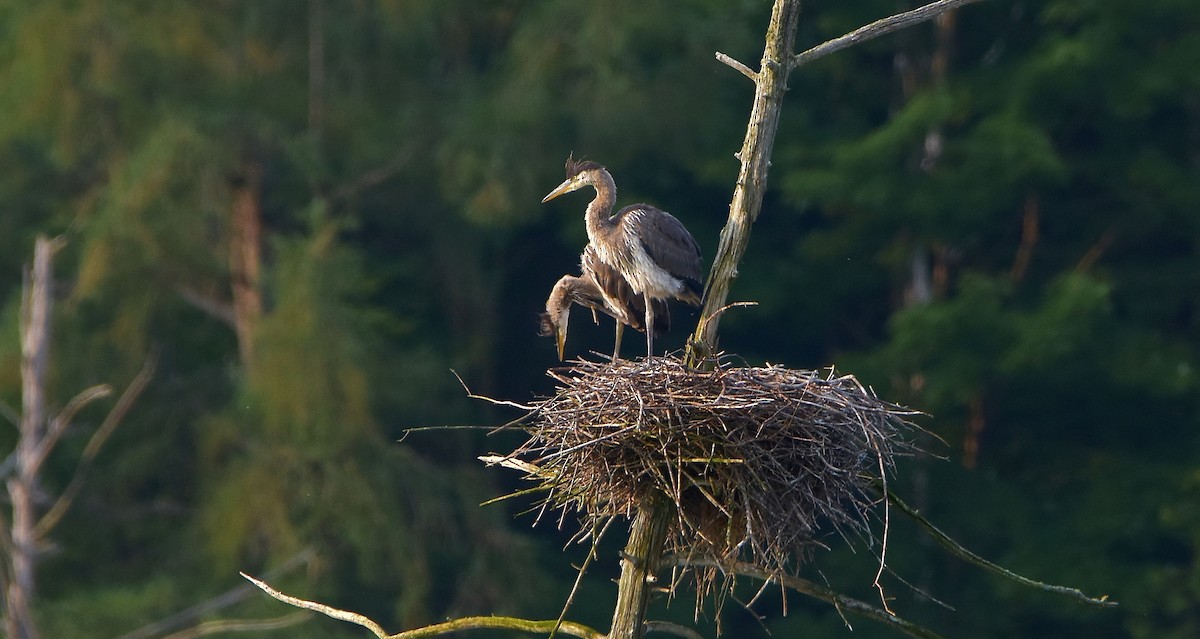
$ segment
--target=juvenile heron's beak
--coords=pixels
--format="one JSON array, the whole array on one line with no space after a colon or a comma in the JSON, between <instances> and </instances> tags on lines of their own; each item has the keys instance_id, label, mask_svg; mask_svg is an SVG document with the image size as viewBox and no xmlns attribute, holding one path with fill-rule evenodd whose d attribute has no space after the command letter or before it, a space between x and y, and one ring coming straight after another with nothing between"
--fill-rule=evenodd
<instances>
[{"instance_id":1,"label":"juvenile heron's beak","mask_svg":"<svg viewBox=\"0 0 1200 639\"><path fill-rule=\"evenodd\" d=\"M555 327L555 334L558 356L560 361L564 360L565 343L567 332L567 325L569 318L569 313L564 313L560 316L560 320Z\"/></svg>"},{"instance_id":2,"label":"juvenile heron's beak","mask_svg":"<svg viewBox=\"0 0 1200 639\"><path fill-rule=\"evenodd\" d=\"M569 178L562 183L543 198L541 202L545 203L562 195L578 189L582 183L575 178Z\"/></svg>"}]
</instances>

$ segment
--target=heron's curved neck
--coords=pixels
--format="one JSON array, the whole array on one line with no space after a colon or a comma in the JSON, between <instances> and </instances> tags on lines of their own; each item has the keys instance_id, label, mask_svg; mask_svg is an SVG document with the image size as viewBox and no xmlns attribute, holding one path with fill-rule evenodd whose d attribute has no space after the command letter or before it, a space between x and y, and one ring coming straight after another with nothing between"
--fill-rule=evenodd
<instances>
[{"instance_id":1,"label":"heron's curved neck","mask_svg":"<svg viewBox=\"0 0 1200 639\"><path fill-rule=\"evenodd\" d=\"M552 289L551 293L546 302L546 310L549 315L556 318L562 310L569 304L568 297L575 278L569 275L564 275L555 285Z\"/></svg>"},{"instance_id":2,"label":"heron's curved neck","mask_svg":"<svg viewBox=\"0 0 1200 639\"><path fill-rule=\"evenodd\" d=\"M592 184L596 192L596 196L588 206L585 215L585 221L589 237L594 238L600 235L608 233L615 228L617 220L613 219L611 214L616 198L616 185L610 174L605 170L599 170Z\"/></svg>"}]
</instances>

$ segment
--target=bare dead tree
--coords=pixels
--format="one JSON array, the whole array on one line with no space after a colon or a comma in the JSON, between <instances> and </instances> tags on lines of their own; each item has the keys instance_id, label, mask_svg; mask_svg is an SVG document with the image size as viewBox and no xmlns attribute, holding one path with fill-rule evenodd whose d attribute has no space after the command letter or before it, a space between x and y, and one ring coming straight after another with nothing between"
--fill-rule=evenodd
<instances>
[{"instance_id":1,"label":"bare dead tree","mask_svg":"<svg viewBox=\"0 0 1200 639\"><path fill-rule=\"evenodd\" d=\"M20 435L13 453L13 473L6 483L11 502L11 527L5 550L8 560L5 594L5 618L7 634L12 639L36 639L39 635L32 615L31 604L36 588L36 555L38 550L34 530L36 524L35 495L38 491L41 450L47 439L47 427L44 384L49 353L49 336L52 307L52 280L51 263L54 253L62 247L62 242L39 236L35 244L33 266L25 277L20 326L21 339L22 411L19 425Z\"/></svg>"},{"instance_id":2,"label":"bare dead tree","mask_svg":"<svg viewBox=\"0 0 1200 639\"><path fill-rule=\"evenodd\" d=\"M148 359L142 370L130 384L89 441L66 490L43 515L40 507L47 499L41 487L41 473L44 463L68 429L78 411L90 403L111 394L109 385L97 385L80 392L52 417L48 415L46 381L50 358L53 306L53 255L66 244L62 239L39 236L35 242L33 263L25 278L20 321L22 393L22 410L18 423L19 433L15 449L1 467L9 474L6 485L11 504L10 522L0 541L3 552L3 597L6 635L12 639L36 639L39 635L32 612L36 591L36 569L42 545L77 495L90 465L104 443L124 417L153 375L153 358Z\"/></svg>"}]
</instances>

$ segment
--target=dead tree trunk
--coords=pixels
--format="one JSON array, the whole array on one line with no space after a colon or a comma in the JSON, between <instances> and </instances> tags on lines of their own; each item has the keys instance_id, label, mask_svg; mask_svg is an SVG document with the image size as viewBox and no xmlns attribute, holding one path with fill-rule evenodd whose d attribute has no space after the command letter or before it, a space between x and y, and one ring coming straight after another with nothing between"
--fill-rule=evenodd
<instances>
[{"instance_id":1,"label":"dead tree trunk","mask_svg":"<svg viewBox=\"0 0 1200 639\"><path fill-rule=\"evenodd\" d=\"M749 230L761 208L773 143L778 126L787 77L791 68L795 34L800 12L800 0L776 0L773 7L759 72L755 73L728 58L722 59L753 79L756 86L755 97L743 146L738 155L741 166L730 208L729 220L721 235L718 252L706 286L705 297L706 301L696 333L690 341L688 357L690 365L697 366L715 349L719 315L717 311L724 305L730 285L748 242ZM667 499L649 499L639 510L633 522L624 557L613 623L607 639L638 639L643 636L645 612L649 600L650 580L659 561L672 507Z\"/></svg>"},{"instance_id":2,"label":"dead tree trunk","mask_svg":"<svg viewBox=\"0 0 1200 639\"><path fill-rule=\"evenodd\" d=\"M690 364L697 365L716 348L719 311L725 306L729 289L749 240L750 229L760 212L775 137L788 77L793 69L840 50L936 17L946 12L980 0L939 0L910 11L885 18L797 54L792 53L800 8L799 0L775 0L762 61L757 72L724 54L718 53L717 58L754 81L756 88L754 102L742 149L737 155L741 164L727 223L722 231L717 253L705 287L705 302L697 329L689 340L687 359Z\"/></svg>"},{"instance_id":3,"label":"dead tree trunk","mask_svg":"<svg viewBox=\"0 0 1200 639\"><path fill-rule=\"evenodd\" d=\"M36 240L32 269L27 273L21 311L20 331L21 335L22 412L19 437L14 454L14 474L6 482L12 506L9 558L10 570L5 597L5 621L7 636L11 639L36 639L39 635L32 614L31 605L36 591L37 519L35 499L38 492L38 471L44 456L42 450L47 430L45 391L46 366L48 362L52 304L52 257L62 243L40 235Z\"/></svg>"},{"instance_id":4,"label":"dead tree trunk","mask_svg":"<svg viewBox=\"0 0 1200 639\"><path fill-rule=\"evenodd\" d=\"M794 40L800 12L800 0L774 0L759 71L755 72L722 54L717 57L755 81L755 95L743 146L737 156L741 163L727 223L721 234L719 248L705 288L705 304L695 333L689 341L688 361L691 366L699 366L716 347L719 310L725 303L730 285L748 243L749 231L761 208L773 144L778 126L787 77L793 65ZM659 562L668 519L672 514L669 500L657 499L644 504L635 517L623 561L616 608L608 639L639 639L644 633L644 619L653 569Z\"/></svg>"},{"instance_id":5,"label":"dead tree trunk","mask_svg":"<svg viewBox=\"0 0 1200 639\"><path fill-rule=\"evenodd\" d=\"M672 511L670 504L667 499L658 499L643 505L636 514L621 562L621 572L618 584L618 598L608 639L636 639L642 637L646 611L653 582L655 568L660 559L669 521Z\"/></svg>"},{"instance_id":6,"label":"dead tree trunk","mask_svg":"<svg viewBox=\"0 0 1200 639\"><path fill-rule=\"evenodd\" d=\"M261 212L261 168L256 162L250 161L235 187L231 213L231 227L229 251L234 325L238 341L239 353L243 366L252 368L254 360L254 334L263 310L260 288L261 246L262 223Z\"/></svg>"},{"instance_id":7,"label":"dead tree trunk","mask_svg":"<svg viewBox=\"0 0 1200 639\"><path fill-rule=\"evenodd\" d=\"M0 468L11 474L5 482L11 505L11 524L2 536L4 569L1 581L6 636L12 639L35 639L39 636L32 611L36 593L36 571L40 546L48 534L62 519L83 484L88 468L108 437L122 420L153 375L154 357L150 357L88 442L65 491L46 510L47 497L39 486L42 467L78 412L89 403L111 393L110 387L104 384L91 387L75 395L60 412L52 416L47 409L45 380L49 361L53 291L52 257L63 245L62 240L38 236L35 245L33 264L25 278L20 320L22 395L22 411L17 442L13 452Z\"/></svg>"},{"instance_id":8,"label":"dead tree trunk","mask_svg":"<svg viewBox=\"0 0 1200 639\"><path fill-rule=\"evenodd\" d=\"M755 82L755 96L742 148L737 155L741 165L730 207L728 221L721 233L718 250L705 287L705 303L698 326L689 343L689 362L694 366L716 348L719 311L726 303L730 286L747 246L751 227L759 214L766 187L768 171L788 76L794 64L793 59L794 40L800 12L800 0L775 0L760 66L757 73L721 53L717 58L736 69Z\"/></svg>"}]
</instances>

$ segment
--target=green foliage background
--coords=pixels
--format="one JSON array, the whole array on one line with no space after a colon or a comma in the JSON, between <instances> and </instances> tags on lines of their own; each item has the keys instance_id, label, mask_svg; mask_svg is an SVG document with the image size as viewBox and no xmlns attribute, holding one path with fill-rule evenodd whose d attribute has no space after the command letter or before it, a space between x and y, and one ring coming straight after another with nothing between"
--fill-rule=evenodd
<instances>
[{"instance_id":1,"label":"green foliage background","mask_svg":"<svg viewBox=\"0 0 1200 639\"><path fill-rule=\"evenodd\" d=\"M452 368L478 393L521 401L548 391L553 345L536 337L534 318L554 280L578 267L584 197L540 206L571 150L609 166L625 202L649 200L682 218L711 258L727 208L753 88L712 56L718 50L755 65L770 3L763 0L544 2L449 0L180 1L8 0L0 17L0 400L20 406L16 325L22 269L37 233L63 234L51 398L58 407L85 384L129 382L152 348L160 353L159 375L99 459L88 486L41 561L38 613L46 637L117 637L238 585L237 570L259 574L307 549L314 559L275 585L369 614L395 630L464 613L556 617L584 552L564 544L572 525L529 528L528 503L478 506L519 486L504 471L482 468L474 456L513 444L469 429L402 434L408 426L504 423L512 413L466 399ZM939 457L904 463L896 488L958 540L1020 573L1119 599L1118 610L1085 609L998 581L945 555L904 521L894 521L888 555L898 577L954 608L947 611L892 577L893 609L953 637L1200 637L1200 32L1200 4L1177 1L992 0L959 11L943 43L931 23L823 59L793 74L771 171L770 191L732 297L761 303L727 313L720 345L749 361L813 368L835 364L869 382L883 396L929 412L927 447ZM228 299L230 210L236 185L250 165L261 168L265 312L255 335L256 365L244 366L231 328L190 302L189 292ZM776 635L895 636L861 620L852 632L824 605L768 592L753 605ZM799 41L806 47L910 6L907 2L805 2ZM846 552L835 535L805 574L874 602L872 552ZM614 590L604 561L584 585L573 618L605 628ZM46 487L60 490L102 409L87 411L51 463ZM575 321L568 350L607 352L612 327ZM357 629L320 619L277 633L281 636L362 636ZM722 618L730 637L762 633L750 615L731 603ZM264 617L288 612L258 596L221 616ZM695 316L680 308L667 347L677 349ZM656 613L692 622L687 597ZM10 429L0 431L0 450L14 443ZM321 67L309 65L318 39Z\"/></svg>"}]
</instances>

